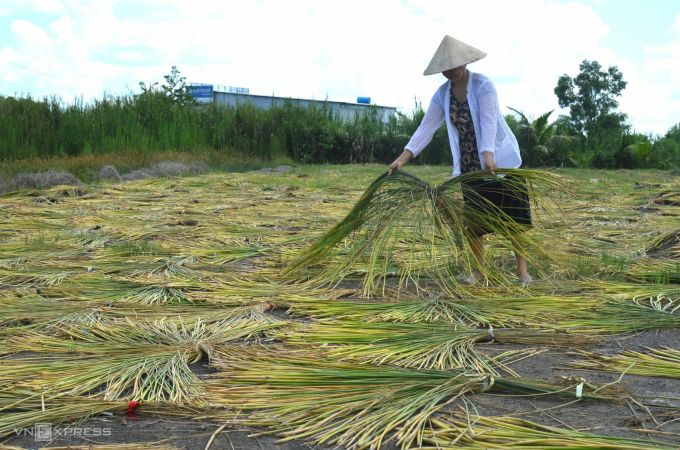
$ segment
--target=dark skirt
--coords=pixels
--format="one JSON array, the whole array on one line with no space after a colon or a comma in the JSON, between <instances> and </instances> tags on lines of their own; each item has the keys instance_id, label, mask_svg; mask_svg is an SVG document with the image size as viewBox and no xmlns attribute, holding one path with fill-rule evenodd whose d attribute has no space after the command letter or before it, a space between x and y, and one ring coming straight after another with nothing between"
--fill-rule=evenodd
<instances>
[{"instance_id":1,"label":"dark skirt","mask_svg":"<svg viewBox=\"0 0 680 450\"><path fill-rule=\"evenodd\" d=\"M470 180L461 184L465 206L464 210L466 217L467 232L474 237L480 237L486 234L497 232L503 234L521 233L532 226L530 206L526 180L521 177L510 175L503 177L490 177L486 179Z\"/></svg>"}]
</instances>

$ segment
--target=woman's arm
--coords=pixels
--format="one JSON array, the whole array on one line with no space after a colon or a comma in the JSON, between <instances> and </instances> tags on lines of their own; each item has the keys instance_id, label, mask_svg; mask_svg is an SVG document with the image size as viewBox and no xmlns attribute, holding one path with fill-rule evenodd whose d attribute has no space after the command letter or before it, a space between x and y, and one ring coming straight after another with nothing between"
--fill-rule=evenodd
<instances>
[{"instance_id":1,"label":"woman's arm","mask_svg":"<svg viewBox=\"0 0 680 450\"><path fill-rule=\"evenodd\" d=\"M414 157L418 155L431 141L434 134L444 121L444 107L441 96L441 90L446 89L444 85L438 89L433 96L422 120L419 126L406 146L413 154Z\"/></svg>"},{"instance_id":2,"label":"woman's arm","mask_svg":"<svg viewBox=\"0 0 680 450\"><path fill-rule=\"evenodd\" d=\"M497 129L498 105L497 95L494 87L491 82L487 82L482 86L478 101L481 137L481 145L480 152L483 157L484 163L484 168L488 169L494 174L496 169L495 154L495 145Z\"/></svg>"},{"instance_id":3,"label":"woman's arm","mask_svg":"<svg viewBox=\"0 0 680 450\"><path fill-rule=\"evenodd\" d=\"M402 167L404 165L414 157L413 153L410 149L405 149L402 153L394 162L389 165L388 175L390 175L396 170L400 170Z\"/></svg>"},{"instance_id":4,"label":"woman's arm","mask_svg":"<svg viewBox=\"0 0 680 450\"><path fill-rule=\"evenodd\" d=\"M390 174L395 170L400 170L403 165L416 156L430 143L434 134L444 121L444 108L441 99L440 88L433 96L421 123L413 135L402 153L389 167Z\"/></svg>"}]
</instances>

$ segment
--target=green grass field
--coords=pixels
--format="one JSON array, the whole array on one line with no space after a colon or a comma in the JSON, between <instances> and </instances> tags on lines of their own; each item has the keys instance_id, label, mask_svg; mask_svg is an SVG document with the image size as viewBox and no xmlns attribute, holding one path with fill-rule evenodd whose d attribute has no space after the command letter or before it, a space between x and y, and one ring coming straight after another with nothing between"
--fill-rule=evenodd
<instances>
[{"instance_id":1,"label":"green grass field","mask_svg":"<svg viewBox=\"0 0 680 450\"><path fill-rule=\"evenodd\" d=\"M361 282L367 261L352 268L338 285L315 283L314 273L339 262L333 258L308 269L302 282L281 276L285 266L347 214L369 184L387 168L377 165L306 165L233 172L214 170L202 175L29 189L0 194L0 440L10 446L35 446L33 437L17 431L41 423L110 428L110 435L91 438L60 436L49 445L127 444L136 449L149 442L180 448L233 448L232 438L244 448L301 448L303 442L358 448L453 448L561 448L677 448L680 444L680 360L676 352L680 341L680 178L669 171L558 170L570 192L554 194L560 216L537 214L531 238L554 258L529 270L542 276L527 288L513 284L476 286L451 296L425 284L399 283L399 265L381 290L366 298ZM515 261L502 238L488 236L488 263L512 279ZM450 177L450 166L412 166L406 170L435 185ZM131 400L142 402L135 419L125 417ZM258 431L272 437L246 437Z\"/></svg>"}]
</instances>

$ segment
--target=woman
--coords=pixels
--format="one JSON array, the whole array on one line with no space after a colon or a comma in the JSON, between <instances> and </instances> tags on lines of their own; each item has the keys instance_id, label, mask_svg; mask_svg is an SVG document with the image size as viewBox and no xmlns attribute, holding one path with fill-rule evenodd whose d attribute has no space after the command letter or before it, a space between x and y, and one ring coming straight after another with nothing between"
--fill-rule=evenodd
<instances>
[{"instance_id":1,"label":"woman","mask_svg":"<svg viewBox=\"0 0 680 450\"><path fill-rule=\"evenodd\" d=\"M531 226L530 208L526 190L518 187L517 177L511 182L495 176L496 168L519 168L522 162L517 141L500 112L497 96L493 83L483 75L468 71L466 65L487 56L484 52L449 36L445 36L423 75L442 73L447 81L438 88L433 97L422 121L401 155L389 167L389 173L400 169L412 158L418 155L429 143L442 122L446 122L453 160L453 176L472 171L486 169L495 177L488 179L480 179L461 184L466 207L472 213L466 229L471 248L480 266L484 263L483 235L494 231L487 224L474 220L475 212L481 212L482 216L494 215L508 228L515 230L516 239L512 239L517 263L517 273L520 283L525 285L532 281L522 249L518 243L518 233ZM471 284L483 277L476 269L470 276L464 276L460 281Z\"/></svg>"}]
</instances>

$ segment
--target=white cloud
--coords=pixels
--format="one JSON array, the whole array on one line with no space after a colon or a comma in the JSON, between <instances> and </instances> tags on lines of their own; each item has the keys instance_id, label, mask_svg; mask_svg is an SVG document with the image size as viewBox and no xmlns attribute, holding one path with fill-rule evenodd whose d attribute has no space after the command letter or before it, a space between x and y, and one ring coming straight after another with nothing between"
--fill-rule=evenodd
<instances>
[{"instance_id":1,"label":"white cloud","mask_svg":"<svg viewBox=\"0 0 680 450\"><path fill-rule=\"evenodd\" d=\"M671 31L675 31L680 32L680 15L677 16Z\"/></svg>"},{"instance_id":2,"label":"white cloud","mask_svg":"<svg viewBox=\"0 0 680 450\"><path fill-rule=\"evenodd\" d=\"M60 13L64 12L65 8L62 2L58 0L29 0L24 3L24 7L27 7L38 12L45 13Z\"/></svg>"},{"instance_id":3,"label":"white cloud","mask_svg":"<svg viewBox=\"0 0 680 450\"><path fill-rule=\"evenodd\" d=\"M117 54L116 57L118 60L123 61L134 62L138 62L143 60L143 55L141 52L137 52L131 51L133 52L122 52Z\"/></svg>"},{"instance_id":4,"label":"white cloud","mask_svg":"<svg viewBox=\"0 0 680 450\"><path fill-rule=\"evenodd\" d=\"M570 2L547 0L453 2L449 0L390 0L327 2L308 0L213 1L151 0L143 2L66 0L62 2L32 0L33 9L54 14L53 20L44 27L27 20L25 15L11 23L12 44L0 49L0 66L6 83L5 92L30 90L38 95L58 94L69 100L75 96L98 97L103 93L126 94L128 87L137 90L138 81L158 81L176 64L189 80L248 87L251 93L351 101L358 96L371 96L375 103L393 105L410 112L415 96L426 106L435 88L444 80L441 76L426 77L421 74L444 34L450 34L486 51L490 55L469 68L484 73L496 82L502 105L517 107L533 117L558 107L553 90L561 73L576 74L582 59L597 59L603 66L618 65L629 85L620 104L638 130L665 131L671 124L667 112L651 107L650 96L670 111L677 111L679 87L672 86L672 73L678 73L680 48L680 16L676 22L666 45L649 49L643 68L602 45L610 29L591 7L576 0Z\"/></svg>"},{"instance_id":5,"label":"white cloud","mask_svg":"<svg viewBox=\"0 0 680 450\"><path fill-rule=\"evenodd\" d=\"M27 20L22 19L13 21L10 24L10 30L17 38L21 46L28 48L33 48L42 47L46 48L52 46L52 40L44 30L40 27Z\"/></svg>"},{"instance_id":6,"label":"white cloud","mask_svg":"<svg viewBox=\"0 0 680 450\"><path fill-rule=\"evenodd\" d=\"M680 123L680 86L677 82L677 75L680 71L680 15L677 16L674 27L668 33L671 40L664 45L658 46L650 46L646 48L644 60L639 69L639 78L629 82L625 99L621 103L622 108L628 112L636 129L640 131L651 131L657 134L663 134L674 124Z\"/></svg>"}]
</instances>

